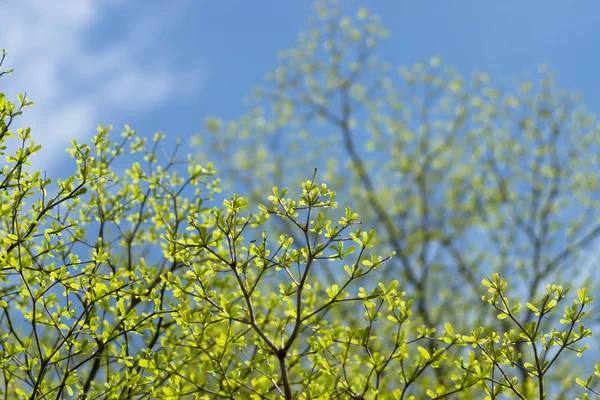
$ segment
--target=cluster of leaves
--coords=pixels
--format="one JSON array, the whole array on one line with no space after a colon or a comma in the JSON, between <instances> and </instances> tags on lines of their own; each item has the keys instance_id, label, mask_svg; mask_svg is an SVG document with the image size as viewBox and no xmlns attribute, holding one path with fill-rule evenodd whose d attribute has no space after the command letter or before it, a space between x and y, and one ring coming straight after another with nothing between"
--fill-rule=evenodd
<instances>
[{"instance_id":1,"label":"cluster of leaves","mask_svg":"<svg viewBox=\"0 0 600 400\"><path fill-rule=\"evenodd\" d=\"M540 399L555 389L547 376L564 350L584 352L578 343L592 333L580 323L592 298L581 288L556 327L548 317L566 298L568 290L551 284L539 302L526 304L532 314L519 315L520 302L508 302L508 283L497 274L482 282L488 289L488 312L506 323L493 330L478 326L461 334L447 321L439 333L435 326L413 322L415 303L402 289L409 284L402 279L373 283L366 278L394 258L377 255L375 231L360 229L359 215L348 207L336 220L325 214L337 206L334 192L313 178L303 183L297 200L289 196L287 190L274 187L268 203L251 215L248 201L236 194L223 201L223 207L211 206L213 192L220 190L211 165L204 167L176 157L176 151L162 163L158 160L164 135L156 134L150 143L127 127L118 143L109 139L111 129L100 126L90 145L73 142L69 152L75 160L78 172L66 179L53 182L28 166L32 158L41 148L33 143L30 129L16 129L20 148L6 156L7 146L0 147L6 162L1 171L0 280L0 368L3 379L0 396L13 399L86 398L90 399L195 398L312 399L443 398L500 398L500 394L525 399L535 392ZM0 144L16 141L10 125L31 102L21 94L16 105L0 94ZM323 284L327 265L339 268L334 284ZM131 164L121 176L112 171L120 160ZM273 234L281 224L289 224L292 234ZM579 383L593 393L590 379ZM521 383L519 371L532 378ZM535 385L525 395L527 381Z\"/></svg>"}]
</instances>

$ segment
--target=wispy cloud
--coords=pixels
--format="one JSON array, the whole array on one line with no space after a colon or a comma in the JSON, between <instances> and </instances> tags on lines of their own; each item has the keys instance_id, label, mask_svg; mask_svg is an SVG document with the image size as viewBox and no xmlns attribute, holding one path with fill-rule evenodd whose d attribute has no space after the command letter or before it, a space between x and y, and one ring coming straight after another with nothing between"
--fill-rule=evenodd
<instances>
[{"instance_id":1,"label":"wispy cloud","mask_svg":"<svg viewBox=\"0 0 600 400\"><path fill-rule=\"evenodd\" d=\"M42 155L34 159L34 166L51 172L57 168L67 155L64 151L71 139L84 140L94 134L96 125L101 122L98 115L109 113L125 114L146 112L161 104L174 95L182 96L194 94L201 90L205 74L203 70L182 71L169 63L164 55L154 58L150 56L153 44L164 28L175 24L183 14L183 7L171 2L164 8L143 7L131 8L124 2L101 0L62 0L58 1L33 0L24 2L2 2L0 9L3 21L0 46L6 48L9 54L5 66L15 68L15 74L2 80L2 91L12 96L24 91L36 104L25 113L17 126L31 126L35 142L43 145ZM102 39L102 31L107 31L107 40Z\"/></svg>"}]
</instances>

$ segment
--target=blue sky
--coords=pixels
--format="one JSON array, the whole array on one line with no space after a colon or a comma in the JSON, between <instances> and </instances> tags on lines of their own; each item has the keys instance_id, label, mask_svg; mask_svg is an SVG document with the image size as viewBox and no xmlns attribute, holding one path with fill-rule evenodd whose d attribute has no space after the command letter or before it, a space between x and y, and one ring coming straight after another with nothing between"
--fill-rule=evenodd
<instances>
[{"instance_id":1,"label":"blue sky","mask_svg":"<svg viewBox=\"0 0 600 400\"><path fill-rule=\"evenodd\" d=\"M32 126L35 141L45 146L33 166L47 171L50 177L64 176L72 170L63 168L71 162L64 150L73 136L83 142L95 135L97 124L114 125L119 132L126 123L146 137L161 129L171 138L180 137L186 140L203 129L205 117L215 115L225 118L235 118L246 111L242 100L253 86L262 83L264 74L277 66L277 51L296 45L297 32L305 27L313 3L308 0L171 0L166 1L100 0L22 0L0 2L0 43L9 53L5 66L15 68L14 76L1 79L1 90L12 96L24 91L37 104L27 111L17 126ZM341 0L350 12L364 5L380 16L392 35L380 48L380 56L395 65L409 65L441 55L445 65L454 65L465 76L476 70L490 73L494 81L510 83L513 77L534 76L539 63L547 63L558 76L558 86L581 93L584 105L597 114L600 110L600 57L597 44L600 33L600 2L596 0L569 2L562 0L506 0L502 1L448 0ZM597 254L589 258L590 267L597 259ZM186 151L197 151L187 146Z\"/></svg>"},{"instance_id":2,"label":"blue sky","mask_svg":"<svg viewBox=\"0 0 600 400\"><path fill-rule=\"evenodd\" d=\"M119 131L126 122L146 136L160 129L171 137L187 138L202 129L204 117L213 114L232 119L244 112L243 98L253 86L262 82L264 74L277 65L276 55L279 50L293 46L311 11L312 2L304 0L157 1L153 2L109 0L30 0L0 3L3 22L0 32L0 45L10 52L5 66L16 68L14 76L2 80L2 90L10 94L26 91L36 105L25 114L20 125L32 126L36 140L44 145L43 156L37 161L49 172L58 171L67 159L64 150L72 136L82 140L92 136L98 123L111 124ZM569 2L555 0L509 1L372 1L342 0L344 7L351 11L363 4L382 17L392 36L381 47L380 56L396 65L425 61L437 54L464 74L477 70L489 72L495 81L509 83L514 76L526 76L541 63L547 63L558 75L559 85L582 94L584 103L593 111L600 110L599 76L600 64L596 43L600 33L600 2L589 0Z\"/></svg>"}]
</instances>

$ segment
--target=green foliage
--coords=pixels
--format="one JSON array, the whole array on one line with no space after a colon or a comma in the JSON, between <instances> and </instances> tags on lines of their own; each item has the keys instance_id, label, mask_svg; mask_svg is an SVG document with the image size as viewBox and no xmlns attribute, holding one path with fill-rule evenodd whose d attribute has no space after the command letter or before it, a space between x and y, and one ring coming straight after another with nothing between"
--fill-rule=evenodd
<instances>
[{"instance_id":1,"label":"green foliage","mask_svg":"<svg viewBox=\"0 0 600 400\"><path fill-rule=\"evenodd\" d=\"M34 144L29 128L13 130L14 121L31 102L20 94L16 104L0 93L0 151L6 160L1 172L0 277L0 395L12 399L86 398L91 399L239 399L443 399L566 398L582 386L582 399L598 393L593 378L584 379L571 375L568 352L581 357L592 333L582 322L591 308L593 287L578 289L572 297L566 285L542 284L552 277L566 284L577 252L596 239L595 213L578 219L578 206L595 210L594 156L581 157L597 145L589 136L577 137L577 129L592 129L589 116L567 113L547 80L536 95L526 85L517 96L502 96L485 84L485 75L477 75L469 86L455 73L439 73L440 59L400 72L417 97L424 93L424 102L401 99L402 94L379 68L364 78L368 66L386 69L369 54L387 33L364 8L352 19L319 3L314 30L301 38L301 48L287 52L283 67L274 74L272 91L257 91L261 101L272 101L269 113L259 108L237 122L208 121L215 152L236 152L233 163L222 167L233 183L245 182L248 198L231 193L218 205L213 195L221 190L212 165L177 158L178 141L172 154L161 160L165 135L158 133L149 141L127 127L118 140L111 139L111 128L100 126L90 145L73 141L68 153L75 159L76 173L56 183L27 166L41 147ZM313 117L333 124L341 135L305 143ZM343 172L321 152L325 149L333 156L343 149L349 163ZM297 163L317 165L310 180L294 175ZM322 180L334 182L344 206L339 208L336 195ZM267 141L282 139L287 147L268 150ZM379 163L369 162L359 148L364 145ZM370 140L357 139L357 129L371 132ZM277 181L302 182L290 191ZM127 163L123 174L113 171Z\"/></svg>"},{"instance_id":2,"label":"green foliage","mask_svg":"<svg viewBox=\"0 0 600 400\"><path fill-rule=\"evenodd\" d=\"M225 180L254 203L273 185L304 178L308 166L317 166L324 181L335 187L339 197L364 217L365 227L379 232L376 247L380 252L394 251L397 256L369 277L372 282L398 280L415 301L414 320L440 330L447 321L462 332L481 325L487 330L509 329L510 321L490 318L490 311L479 301L481 280L498 272L511 281L514 300L524 304L542 304L546 286L559 281L564 287L586 284L592 294L598 290L594 264L600 232L600 196L597 171L600 164L600 124L580 104L577 96L557 88L554 75L542 66L536 79L515 81L515 85L495 85L487 73L479 72L465 78L438 57L411 67L390 65L378 55L377 45L389 35L377 17L362 9L352 16L334 2L318 2L308 30L300 34L298 46L281 52L279 66L267 76L265 85L255 88L248 113L231 122L209 117L204 137L198 139L216 160L229 160L216 165ZM568 365L583 364L568 354L556 373L547 377L559 392L563 382L569 382L557 397L575 398L572 381L577 373ZM532 398L535 379L522 367L518 373L524 398ZM325 278L329 284L336 283L339 268L323 266ZM433 379L439 384L447 385L447 371L441 368ZM522 314L524 321L534 321L537 311L529 306ZM532 351L523 342L515 343L516 351L529 356ZM282 221L277 230L292 235L291 226ZM560 315L545 316L560 325Z\"/></svg>"}]
</instances>

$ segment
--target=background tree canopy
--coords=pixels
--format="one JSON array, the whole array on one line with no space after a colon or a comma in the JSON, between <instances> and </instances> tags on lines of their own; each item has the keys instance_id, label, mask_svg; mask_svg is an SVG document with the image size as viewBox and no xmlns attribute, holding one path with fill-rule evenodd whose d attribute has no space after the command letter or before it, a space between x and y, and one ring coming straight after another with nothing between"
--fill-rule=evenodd
<instances>
[{"instance_id":1,"label":"background tree canopy","mask_svg":"<svg viewBox=\"0 0 600 400\"><path fill-rule=\"evenodd\" d=\"M595 293L595 266L589 262L600 234L598 173L600 126L573 94L556 88L554 75L541 65L538 81L516 81L512 87L498 87L485 72L465 77L436 57L411 67L393 66L378 58L377 45L389 35L378 19L363 8L355 15L345 15L337 8L319 4L306 32L301 33L298 46L280 53L280 67L267 75L267 83L255 89L249 114L231 122L209 117L206 132L198 138L210 148L209 159L222 160L216 167L238 191L258 201L274 182L281 185L306 176L314 165L338 194L364 216L365 224L380 234L379 248L397 252L397 258L386 264L379 279L398 279L417 301L416 314L421 322L434 327L447 320L461 327L491 323L489 311L479 299L481 279L497 271L510 280L519 301L539 301L548 282L584 283ZM328 278L334 282L338 274L331 272ZM535 314L527 310L526 320Z\"/></svg>"},{"instance_id":2,"label":"background tree canopy","mask_svg":"<svg viewBox=\"0 0 600 400\"><path fill-rule=\"evenodd\" d=\"M230 122L211 117L198 140L202 157L178 157L179 143L158 132L150 141L127 127L118 140L110 138L111 128L100 126L90 145L71 142L77 173L56 183L27 166L38 151L29 128L10 128L31 101L21 94L15 103L0 93L0 137L5 163L1 171L0 332L1 393L5 398L216 399L421 399L586 398L600 390L589 375L600 375L597 344L589 339L598 322L591 303L598 288L589 255L600 234L598 174L600 127L574 95L556 88L553 75L541 67L539 79L498 87L485 72L466 78L436 58L410 68L392 66L377 57L377 45L389 35L377 18L364 9L347 16L335 4L318 3L308 31L300 35L299 46L281 53L281 64L253 94L248 114Z\"/></svg>"}]
</instances>

